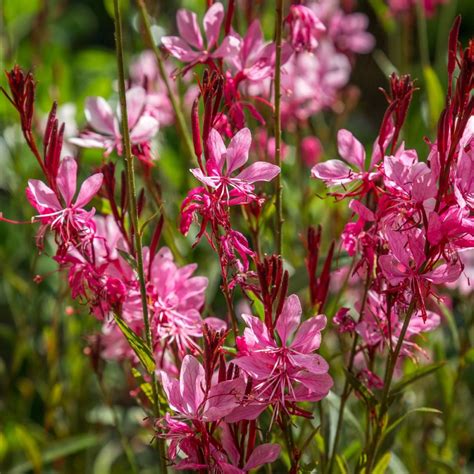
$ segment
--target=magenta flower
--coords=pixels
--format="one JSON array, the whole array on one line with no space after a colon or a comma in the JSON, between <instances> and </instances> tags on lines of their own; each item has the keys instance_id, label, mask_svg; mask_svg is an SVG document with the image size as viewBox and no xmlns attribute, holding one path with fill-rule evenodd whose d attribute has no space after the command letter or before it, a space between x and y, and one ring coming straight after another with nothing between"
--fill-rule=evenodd
<instances>
[{"instance_id":1,"label":"magenta flower","mask_svg":"<svg viewBox=\"0 0 474 474\"><path fill-rule=\"evenodd\" d=\"M278 341L259 318L251 315L241 315L247 325L243 338L239 343L239 355L233 362L254 379L254 391L256 401L265 406L269 404L278 404L285 409L286 402L309 401L316 401L325 397L334 383L328 373L328 363L320 356L313 352L319 348L321 340L321 331L326 325L326 317L322 315L315 316L300 324L302 310L299 298L295 295L290 295L285 301L281 314L278 318L275 329L278 335Z\"/></svg>"},{"instance_id":2,"label":"magenta flower","mask_svg":"<svg viewBox=\"0 0 474 474\"><path fill-rule=\"evenodd\" d=\"M340 160L332 159L315 165L312 170L312 177L322 179L328 186L347 185L355 181L361 180L372 181L380 174L375 171L365 171L365 166L366 154L363 145L347 130L343 129L338 132L337 138L339 154L346 162ZM372 157L369 170L373 168L377 161L380 155L376 155ZM353 166L352 168L347 163Z\"/></svg>"},{"instance_id":3,"label":"magenta flower","mask_svg":"<svg viewBox=\"0 0 474 474\"><path fill-rule=\"evenodd\" d=\"M259 20L254 20L247 30L246 35L242 38L236 32L232 32L223 42L219 49L214 54L215 57L224 59L231 67L235 75L235 80L238 84L242 80L259 81L273 76L275 57L275 44L272 42L265 42ZM292 48L285 42L282 47L282 53L281 64L284 65L289 59L292 54Z\"/></svg>"},{"instance_id":4,"label":"magenta flower","mask_svg":"<svg viewBox=\"0 0 474 474\"><path fill-rule=\"evenodd\" d=\"M259 161L252 164L233 177L232 174L244 166L248 160L251 143L251 134L247 127L234 134L227 149L220 134L213 128L209 135L208 144L210 157L206 164L207 175L199 168L191 170L192 174L200 181L213 190L215 195L228 205L236 205L248 203L256 198L254 191L254 182L271 181L280 171L279 167L270 163Z\"/></svg>"},{"instance_id":5,"label":"magenta flower","mask_svg":"<svg viewBox=\"0 0 474 474\"><path fill-rule=\"evenodd\" d=\"M115 148L119 154L122 154L122 143L120 119L120 109L118 106L115 114L107 101L101 97L89 97L86 101L85 112L86 118L90 129L81 133L79 137L70 139L70 142L81 147L90 148L104 148L107 157ZM126 92L126 98L131 144L136 146L145 145L155 136L159 128L158 120L144 112L147 104L147 95L145 90L141 87L133 87Z\"/></svg>"},{"instance_id":6,"label":"magenta flower","mask_svg":"<svg viewBox=\"0 0 474 474\"><path fill-rule=\"evenodd\" d=\"M170 54L182 62L194 64L200 63L204 63L213 56L210 52L216 44L224 17L224 8L222 4L216 1L207 11L203 19L203 23L206 40L205 44L198 24L197 17L195 13L185 9L179 9L176 15L178 31L180 36L164 36L162 39L162 44Z\"/></svg>"},{"instance_id":7,"label":"magenta flower","mask_svg":"<svg viewBox=\"0 0 474 474\"><path fill-rule=\"evenodd\" d=\"M59 235L63 244L67 244L75 236L93 233L95 226L92 218L96 210L87 211L83 209L100 189L103 179L102 173L97 173L91 176L84 181L74 202L73 201L77 187L77 164L74 158L66 157L60 162L56 183L56 190L52 189L41 181L34 179L29 180L26 192L28 200L39 213L38 219L41 221L43 229L48 226Z\"/></svg>"},{"instance_id":8,"label":"magenta flower","mask_svg":"<svg viewBox=\"0 0 474 474\"><path fill-rule=\"evenodd\" d=\"M175 411L179 413L189 420L207 421L219 421L237 407L243 397L245 389L245 382L240 378L221 382L207 388L204 368L194 356L186 355L183 360L180 373L179 380L171 379L166 373L162 372L162 384L170 406Z\"/></svg>"},{"instance_id":9,"label":"magenta flower","mask_svg":"<svg viewBox=\"0 0 474 474\"><path fill-rule=\"evenodd\" d=\"M356 331L368 346L387 345L396 346L400 335L404 320L397 315L404 314L404 308L397 306L395 309L393 306L389 316L387 313L387 302L384 296L380 295L373 291L369 291L367 299L366 308L363 319L356 326ZM435 329L439 326L441 320L439 315L431 311L427 311L424 318L421 311L416 311L411 318L401 350L400 355L404 356L415 357L415 351L423 351L412 339L422 333L431 331Z\"/></svg>"},{"instance_id":10,"label":"magenta flower","mask_svg":"<svg viewBox=\"0 0 474 474\"><path fill-rule=\"evenodd\" d=\"M291 5L289 13L285 20L285 22L289 25L290 33L290 42L295 51L299 52L303 50L312 51L318 46L320 37L326 30L326 28L316 15L313 10L303 5Z\"/></svg>"}]
</instances>

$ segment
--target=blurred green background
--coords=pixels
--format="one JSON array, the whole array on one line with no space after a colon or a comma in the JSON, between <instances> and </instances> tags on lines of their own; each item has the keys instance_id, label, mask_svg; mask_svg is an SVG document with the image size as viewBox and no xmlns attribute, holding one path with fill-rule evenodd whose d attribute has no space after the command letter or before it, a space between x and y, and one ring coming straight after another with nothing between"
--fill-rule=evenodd
<instances>
[{"instance_id":1,"label":"blurred green background","mask_svg":"<svg viewBox=\"0 0 474 474\"><path fill-rule=\"evenodd\" d=\"M88 338L99 326L82 305L69 301L67 284L47 254L38 257L34 241L35 225L10 225L0 221L0 472L120 473L129 471L115 424L118 419L145 472L155 470L148 446L149 432L141 428L144 416L128 393L132 385L119 365L110 363L94 371L91 356L84 354ZM1 4L0 45L0 69L9 69L16 63L33 71L38 82L37 119L46 115L53 100L70 104L71 115L80 126L84 124L83 103L88 95L111 96L116 75L111 0L4 0ZM474 30L474 0L459 0L446 4L427 22L430 56L436 78L424 75L420 65L415 17L403 22L388 21L383 14L383 1L359 1L359 9L370 17L370 30L377 38L376 50L372 54L358 57L352 81L360 90L360 100L349 118L322 114L321 134L327 157L335 157L334 135L343 124L368 145L373 142L386 103L378 88L387 86L387 76L394 67L417 78L420 91L416 95L405 131L405 138L410 146L426 152L423 136L434 136L430 110L441 110L445 83L445 56L448 30L456 13L463 14L461 35L465 44ZM466 472L474 472L474 397L474 353L471 348L474 301L472 295L456 302L454 313L448 315L448 324L431 336L429 343L433 360L448 360L436 378L430 378L422 389L416 386L407 396L422 399L422 404L436 407L444 412L441 418L417 416L398 435L399 456L410 461L404 466L392 468L392 472L429 473L460 472L460 465L466 465ZM0 96L0 211L10 219L29 220L33 213L25 198L24 191L28 177L40 177L36 162L22 142L16 113L4 98ZM160 138L160 164L154 173L158 174L168 193L169 214L176 220L180 202L187 189L187 164L178 151L178 139L172 126ZM175 11L180 5L202 13L206 2L202 0L149 2L149 8L159 27L157 33L175 30ZM123 1L126 47L129 58L143 50L137 11L131 1ZM312 223L327 223L332 235L337 237L342 225L331 224L330 215L321 211L329 204L314 201L311 215L315 217ZM272 37L272 2L258 2L267 39ZM102 153L87 151L80 156L87 168L99 165ZM200 268L211 277L210 301L217 290L216 267L208 263ZM300 201L289 199L287 211L297 213ZM291 260L302 266L302 252L300 244ZM288 248L299 237L287 227ZM33 281L34 275L45 276L39 284ZM202 250L198 257L202 260L210 255ZM424 450L412 452L415 443Z\"/></svg>"}]
</instances>

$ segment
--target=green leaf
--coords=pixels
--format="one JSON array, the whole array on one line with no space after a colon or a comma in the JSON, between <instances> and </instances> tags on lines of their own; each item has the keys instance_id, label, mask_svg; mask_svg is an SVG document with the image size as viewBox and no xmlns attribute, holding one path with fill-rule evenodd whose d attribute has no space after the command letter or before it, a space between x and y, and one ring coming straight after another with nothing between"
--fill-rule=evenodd
<instances>
[{"instance_id":1,"label":"green leaf","mask_svg":"<svg viewBox=\"0 0 474 474\"><path fill-rule=\"evenodd\" d=\"M355 377L352 373L347 370L345 370L346 375L347 379L350 384L363 398L369 406L376 406L379 402L373 392L363 384L362 384L360 380Z\"/></svg>"},{"instance_id":2,"label":"green leaf","mask_svg":"<svg viewBox=\"0 0 474 474\"><path fill-rule=\"evenodd\" d=\"M135 259L134 259L132 255L125 251L120 249L117 249L117 250L122 257L130 266L133 270L137 271L137 263Z\"/></svg>"},{"instance_id":3,"label":"green leaf","mask_svg":"<svg viewBox=\"0 0 474 474\"><path fill-rule=\"evenodd\" d=\"M440 83L438 78L435 72L431 66L425 66L423 69L423 73L426 84L426 90L428 99L429 111L429 122L431 127L435 127L437 123L439 117L443 109L444 105L444 97L443 90Z\"/></svg>"},{"instance_id":4,"label":"green leaf","mask_svg":"<svg viewBox=\"0 0 474 474\"><path fill-rule=\"evenodd\" d=\"M405 418L411 414L419 412L424 413L443 414L440 410L434 408L426 407L421 407L410 410L390 424L384 432L379 443L381 446L385 438L403 422Z\"/></svg>"},{"instance_id":5,"label":"green leaf","mask_svg":"<svg viewBox=\"0 0 474 474\"><path fill-rule=\"evenodd\" d=\"M394 397L400 394L407 386L424 377L433 373L445 365L445 361L436 363L421 367L403 377L400 381L395 384L390 392L389 396Z\"/></svg>"},{"instance_id":6,"label":"green leaf","mask_svg":"<svg viewBox=\"0 0 474 474\"><path fill-rule=\"evenodd\" d=\"M52 443L50 446L43 451L39 453L39 459L44 464L51 463L55 461L97 445L101 438L95 434L82 434ZM27 461L13 467L9 472L11 474L19 474L30 471L35 467L32 461Z\"/></svg>"},{"instance_id":7,"label":"green leaf","mask_svg":"<svg viewBox=\"0 0 474 474\"><path fill-rule=\"evenodd\" d=\"M348 471L346 467L345 463L343 459L340 455L336 455L336 462L338 467L341 474L348 474Z\"/></svg>"},{"instance_id":8,"label":"green leaf","mask_svg":"<svg viewBox=\"0 0 474 474\"><path fill-rule=\"evenodd\" d=\"M385 474L386 471L389 465L391 457L391 453L390 452L386 452L379 461L372 472L374 473L372 474Z\"/></svg>"},{"instance_id":9,"label":"green leaf","mask_svg":"<svg viewBox=\"0 0 474 474\"><path fill-rule=\"evenodd\" d=\"M152 404L154 404L153 392L152 387L150 383L144 380L142 375L136 368L132 367L132 374L139 384L140 388L142 391Z\"/></svg>"},{"instance_id":10,"label":"green leaf","mask_svg":"<svg viewBox=\"0 0 474 474\"><path fill-rule=\"evenodd\" d=\"M124 320L115 314L114 313L114 318L117 324L133 350L139 359L146 371L151 374L155 369L155 362L153 356L151 352L147 346L144 340L128 327Z\"/></svg>"},{"instance_id":11,"label":"green leaf","mask_svg":"<svg viewBox=\"0 0 474 474\"><path fill-rule=\"evenodd\" d=\"M264 306L260 299L256 296L254 292L250 291L247 292L252 302L252 305L251 303L253 313L263 320L264 316Z\"/></svg>"}]
</instances>

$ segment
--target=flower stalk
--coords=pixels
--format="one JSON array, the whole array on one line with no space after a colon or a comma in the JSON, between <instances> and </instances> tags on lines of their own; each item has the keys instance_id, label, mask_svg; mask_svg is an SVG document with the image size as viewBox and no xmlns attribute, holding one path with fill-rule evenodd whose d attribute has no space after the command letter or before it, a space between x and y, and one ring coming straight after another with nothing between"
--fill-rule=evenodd
<instances>
[{"instance_id":1,"label":"flower stalk","mask_svg":"<svg viewBox=\"0 0 474 474\"><path fill-rule=\"evenodd\" d=\"M120 8L117 0L114 0L114 12L115 34L117 64L119 80L119 96L122 119L122 128L123 154L125 163L127 184L129 191L128 195L130 216L130 223L133 232L137 266L137 271L140 289L146 343L151 353L153 353L153 343L149 320L147 296L142 250L142 239L139 230L137 200L134 167L128 123L128 119L126 99L122 27ZM160 405L158 395L158 389L155 371L151 373L152 381L152 386L154 405L154 413L157 419L160 417ZM160 453L160 472L167 473L165 455L165 447L162 439L158 439L158 445Z\"/></svg>"},{"instance_id":2,"label":"flower stalk","mask_svg":"<svg viewBox=\"0 0 474 474\"><path fill-rule=\"evenodd\" d=\"M275 164L281 168L281 66L282 44L283 5L283 0L277 0L276 7L275 30L275 46L276 50L274 80L274 123L275 145ZM281 173L276 176L275 185L275 198L276 216L275 230L276 242L276 253L282 255L282 229L284 221L283 214L283 206L282 199L283 189Z\"/></svg>"}]
</instances>

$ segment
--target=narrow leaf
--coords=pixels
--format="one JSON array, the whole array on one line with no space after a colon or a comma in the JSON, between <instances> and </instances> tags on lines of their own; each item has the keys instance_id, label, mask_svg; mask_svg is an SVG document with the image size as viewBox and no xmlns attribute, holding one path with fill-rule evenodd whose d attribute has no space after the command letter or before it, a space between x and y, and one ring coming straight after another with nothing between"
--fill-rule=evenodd
<instances>
[{"instance_id":1,"label":"narrow leaf","mask_svg":"<svg viewBox=\"0 0 474 474\"><path fill-rule=\"evenodd\" d=\"M117 324L133 350L148 373L152 373L155 369L155 362L152 354L146 345L145 341L129 328L125 321L115 314L114 313L114 318Z\"/></svg>"}]
</instances>

